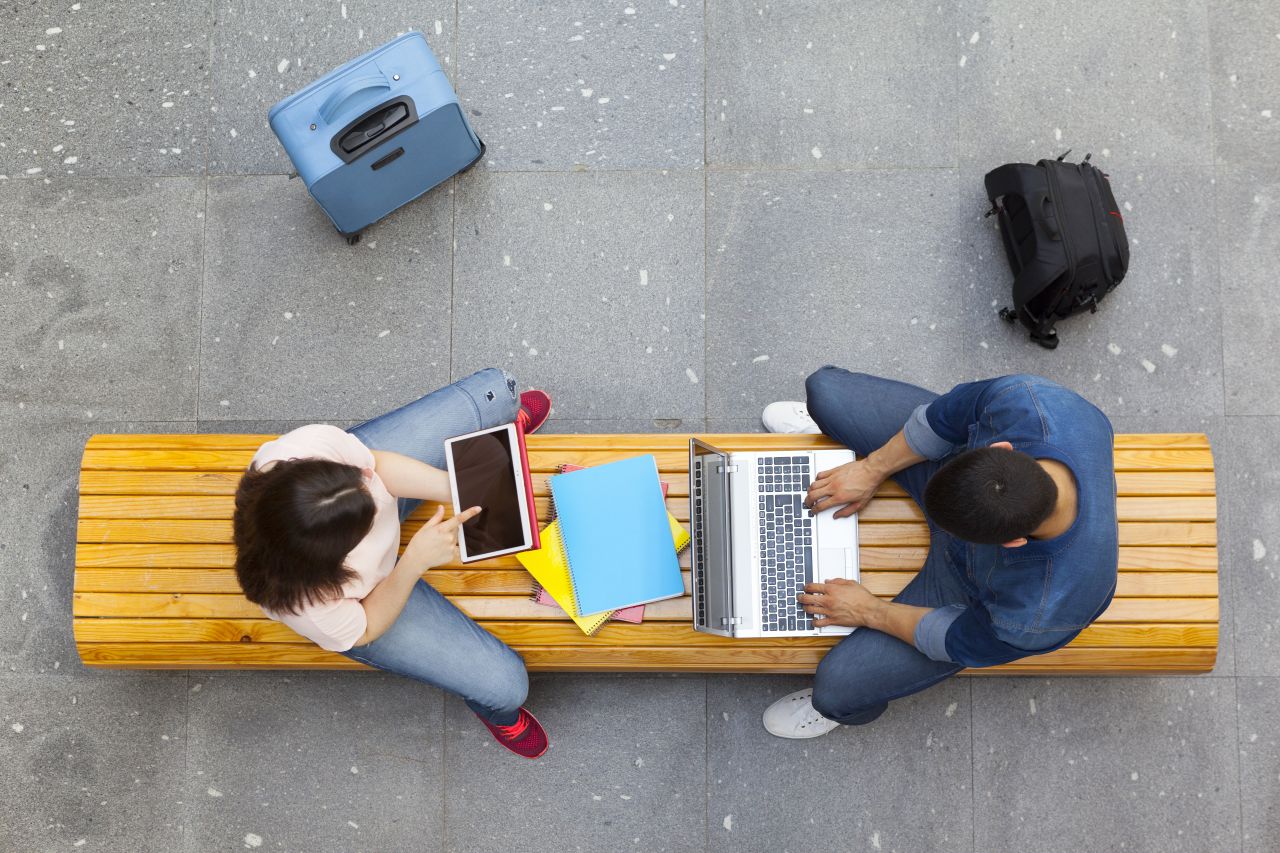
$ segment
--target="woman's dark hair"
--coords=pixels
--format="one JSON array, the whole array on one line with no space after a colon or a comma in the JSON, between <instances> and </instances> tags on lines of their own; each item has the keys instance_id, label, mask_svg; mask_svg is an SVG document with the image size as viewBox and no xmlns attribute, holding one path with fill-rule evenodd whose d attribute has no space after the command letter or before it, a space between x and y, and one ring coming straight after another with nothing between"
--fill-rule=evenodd
<instances>
[{"instance_id":1,"label":"woman's dark hair","mask_svg":"<svg viewBox=\"0 0 1280 853\"><path fill-rule=\"evenodd\" d=\"M942 466L927 483L924 494L925 511L936 524L961 539L978 544L1000 544L1028 536L1050 516L1057 502L1057 486L1045 470L1030 455L1009 449L988 447L964 452Z\"/></svg>"},{"instance_id":2,"label":"woman's dark hair","mask_svg":"<svg viewBox=\"0 0 1280 853\"><path fill-rule=\"evenodd\" d=\"M271 611L296 613L302 606L342 595L343 585L357 575L343 563L348 553L369 533L377 510L359 468L323 459L282 460L267 470L250 469L241 479L236 494L233 526L236 551L235 571L247 599Z\"/></svg>"}]
</instances>

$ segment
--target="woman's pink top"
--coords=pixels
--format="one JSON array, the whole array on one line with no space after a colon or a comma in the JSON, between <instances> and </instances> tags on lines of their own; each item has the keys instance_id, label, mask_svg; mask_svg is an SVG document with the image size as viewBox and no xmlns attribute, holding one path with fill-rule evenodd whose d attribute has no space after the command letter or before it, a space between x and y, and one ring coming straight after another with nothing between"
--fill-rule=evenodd
<instances>
[{"instance_id":1,"label":"woman's pink top","mask_svg":"<svg viewBox=\"0 0 1280 853\"><path fill-rule=\"evenodd\" d=\"M343 587L343 596L305 606L296 614L263 610L267 616L284 624L326 650L342 652L351 649L366 630L367 620L361 601L391 572L396 562L400 533L397 502L375 472L367 478L368 489L375 502L376 512L371 530L346 557L345 565L357 574ZM373 471L375 463L372 453L358 438L334 426L317 424L301 427L261 446L253 458L251 466L259 467L269 462L308 458L325 459Z\"/></svg>"}]
</instances>

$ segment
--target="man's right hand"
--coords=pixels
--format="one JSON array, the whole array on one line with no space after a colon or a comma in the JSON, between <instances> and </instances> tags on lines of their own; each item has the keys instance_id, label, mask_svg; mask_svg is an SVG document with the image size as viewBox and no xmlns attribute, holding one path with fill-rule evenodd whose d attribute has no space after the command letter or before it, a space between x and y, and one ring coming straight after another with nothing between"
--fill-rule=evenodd
<instances>
[{"instance_id":1,"label":"man's right hand","mask_svg":"<svg viewBox=\"0 0 1280 853\"><path fill-rule=\"evenodd\" d=\"M835 468L819 473L810 486L804 503L804 507L815 513L836 509L835 518L844 518L862 510L870 501L884 479L865 459L858 459Z\"/></svg>"},{"instance_id":2,"label":"man's right hand","mask_svg":"<svg viewBox=\"0 0 1280 853\"><path fill-rule=\"evenodd\" d=\"M458 558L458 527L481 512L481 507L472 507L447 520L443 520L444 507L440 506L436 512L412 538L406 547L404 558L400 562L412 564L418 572L451 562Z\"/></svg>"}]
</instances>

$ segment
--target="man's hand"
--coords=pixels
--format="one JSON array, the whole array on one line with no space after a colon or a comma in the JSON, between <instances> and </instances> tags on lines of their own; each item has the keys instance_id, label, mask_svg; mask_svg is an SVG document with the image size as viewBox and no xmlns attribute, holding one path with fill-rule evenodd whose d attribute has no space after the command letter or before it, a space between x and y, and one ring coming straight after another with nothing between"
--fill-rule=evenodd
<instances>
[{"instance_id":1,"label":"man's hand","mask_svg":"<svg viewBox=\"0 0 1280 853\"><path fill-rule=\"evenodd\" d=\"M804 504L806 508L816 513L839 507L834 516L841 519L850 516L864 508L870 501L884 479L865 459L860 459L820 473L810 485Z\"/></svg>"},{"instance_id":2,"label":"man's hand","mask_svg":"<svg viewBox=\"0 0 1280 853\"><path fill-rule=\"evenodd\" d=\"M404 557L409 559L402 558L401 563L409 563L417 572L454 561L458 558L458 527L481 512L481 507L472 507L447 520L443 520L444 509L441 505L436 512L412 538L406 547Z\"/></svg>"},{"instance_id":3,"label":"man's hand","mask_svg":"<svg viewBox=\"0 0 1280 853\"><path fill-rule=\"evenodd\" d=\"M812 583L805 586L805 594L798 595L798 600L806 612L818 617L813 620L814 627L839 626L856 628L870 626L885 605L857 581L837 578L825 583Z\"/></svg>"}]
</instances>

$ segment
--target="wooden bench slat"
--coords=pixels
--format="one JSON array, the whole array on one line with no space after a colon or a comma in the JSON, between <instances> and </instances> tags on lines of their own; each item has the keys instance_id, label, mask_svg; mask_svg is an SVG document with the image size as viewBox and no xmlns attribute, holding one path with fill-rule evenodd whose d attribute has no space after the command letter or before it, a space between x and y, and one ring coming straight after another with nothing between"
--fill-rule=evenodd
<instances>
[{"instance_id":1,"label":"wooden bench slat","mask_svg":"<svg viewBox=\"0 0 1280 853\"><path fill-rule=\"evenodd\" d=\"M237 594L78 592L73 594L73 615L77 617L194 618L258 618L263 614L258 607ZM1156 623L1217 621L1219 609L1217 597L1168 597L1155 598L1143 597L1116 597L1098 620L1104 622L1139 622ZM454 595L450 600L471 617L479 621L494 620L564 620L564 615L530 600L527 595ZM691 619L691 598L685 597L646 604L645 623Z\"/></svg>"},{"instance_id":2,"label":"wooden bench slat","mask_svg":"<svg viewBox=\"0 0 1280 853\"><path fill-rule=\"evenodd\" d=\"M86 446L96 449L167 449L203 448L242 450L254 450L263 443L279 436L273 434L100 434L90 438ZM606 434L586 435L564 434L539 434L528 439L547 449L625 449L632 453L669 447L683 442L687 436L680 434ZM712 434L694 433L707 440L731 450L785 445L822 447L830 444L818 436L780 436L763 433ZM1160 449L1164 448L1205 449L1210 446L1205 435L1198 433L1157 433L1153 434L1119 434L1115 436L1115 447L1120 448Z\"/></svg>"},{"instance_id":3,"label":"wooden bench slat","mask_svg":"<svg viewBox=\"0 0 1280 853\"><path fill-rule=\"evenodd\" d=\"M532 672L650 671L811 673L826 650L822 648L801 648L793 651L763 648L741 649L729 658L710 656L705 649L676 647L630 648L601 648L568 646L518 649ZM78 648L86 665L146 669L277 669L281 668L366 669L362 664L310 644L196 643L83 643ZM1131 674L1209 671L1216 657L1216 649L1199 647L1179 648L1088 649L1068 647L1057 651L993 668L963 671L967 675L1002 675L1021 674L1054 675L1106 672Z\"/></svg>"},{"instance_id":4,"label":"wooden bench slat","mask_svg":"<svg viewBox=\"0 0 1280 853\"><path fill-rule=\"evenodd\" d=\"M240 594L240 589L233 570L229 569L83 569L77 572L75 592L162 592L175 593L206 592ZM529 575L521 569L462 569L436 568L424 575L430 585L445 595L517 595L527 593L533 585ZM1124 597L1209 597L1218 595L1216 572L1154 572L1122 572L1118 577L1117 594ZM877 596L895 596L915 577L916 571L863 570L862 583ZM685 570L685 586L689 587L689 572Z\"/></svg>"},{"instance_id":5,"label":"wooden bench slat","mask_svg":"<svg viewBox=\"0 0 1280 853\"><path fill-rule=\"evenodd\" d=\"M167 498L178 496L233 496L240 477L240 471L203 472L193 471L85 471L81 473L80 491L82 498L101 496L156 496ZM1211 497L1215 495L1215 477L1213 471L1121 471L1116 474L1118 494L1122 496L1186 496ZM687 475L667 475L670 496L687 497ZM906 493L892 481L887 481L878 492L878 497L903 497ZM544 495L548 493L546 474L534 478L535 494Z\"/></svg>"},{"instance_id":6,"label":"wooden bench slat","mask_svg":"<svg viewBox=\"0 0 1280 853\"><path fill-rule=\"evenodd\" d=\"M143 519L230 520L234 513L234 498L230 496L120 496L86 495L81 498L79 518L84 519ZM1166 497L1122 497L1117 500L1119 519L1130 521L1214 521L1216 517L1216 499L1212 497L1170 496ZM924 516L918 505L908 497L877 497L860 514L860 523L893 522L913 522L924 525ZM666 502L669 511L686 527L690 518L688 497L670 496ZM408 520L407 526L415 531L434 513L436 504L430 503L419 508ZM537 497L535 501L539 518L544 524L552 517L550 497ZM446 516L452 516L452 506L446 506Z\"/></svg>"},{"instance_id":7,"label":"wooden bench slat","mask_svg":"<svg viewBox=\"0 0 1280 853\"><path fill-rule=\"evenodd\" d=\"M304 643L309 642L284 625L269 619L196 619L166 618L145 620L122 618L84 618L75 626L79 642L155 643L200 642ZM631 625L611 624L589 638L569 622L516 622L486 621L485 627L509 645L525 647L537 645L635 646L694 645L717 647L729 651L738 648L778 645L775 639L746 639L732 640L694 631L690 626L677 623L659 623L640 630ZM1215 647L1218 641L1217 625L1200 623L1156 625L1117 623L1089 625L1070 645L1081 648L1132 647ZM838 638L792 638L785 641L788 646L830 647Z\"/></svg>"},{"instance_id":8,"label":"wooden bench slat","mask_svg":"<svg viewBox=\"0 0 1280 853\"><path fill-rule=\"evenodd\" d=\"M162 470L243 471L252 459L252 450L182 449L150 450L86 449L81 466L87 470ZM1115 451L1115 466L1117 471L1163 470L1190 471L1213 471L1212 452L1207 449L1119 449ZM531 441L528 455L531 470L544 473L553 472L562 464L597 465L635 455L633 451L616 448L596 451L579 449L544 450ZM662 474L687 471L687 450L660 450L652 453Z\"/></svg>"}]
</instances>

